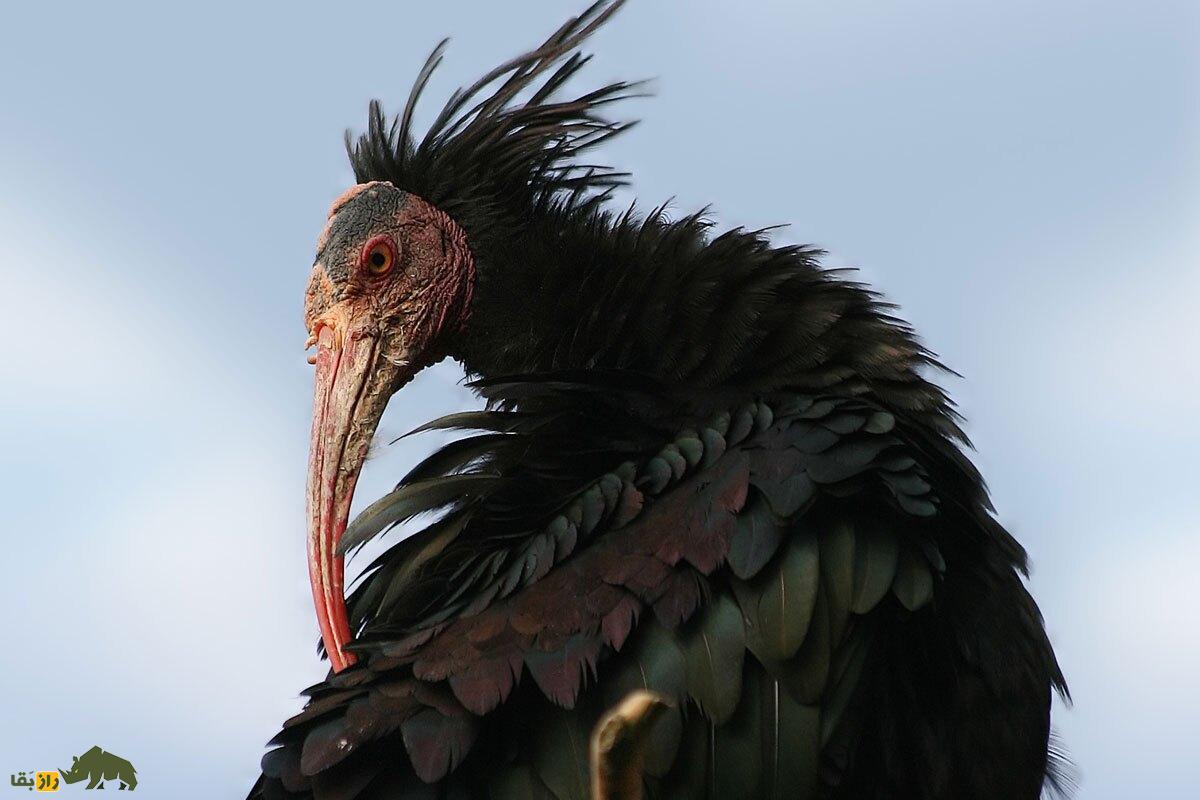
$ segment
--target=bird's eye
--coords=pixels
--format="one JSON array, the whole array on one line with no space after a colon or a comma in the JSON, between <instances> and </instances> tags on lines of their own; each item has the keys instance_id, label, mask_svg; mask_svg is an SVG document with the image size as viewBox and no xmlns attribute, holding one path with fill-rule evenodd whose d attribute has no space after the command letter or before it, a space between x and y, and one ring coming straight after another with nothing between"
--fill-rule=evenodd
<instances>
[{"instance_id":1,"label":"bird's eye","mask_svg":"<svg viewBox=\"0 0 1200 800\"><path fill-rule=\"evenodd\" d=\"M365 245L362 254L362 265L372 276L383 276L390 272L395 262L395 247L391 237L385 235L375 237Z\"/></svg>"}]
</instances>

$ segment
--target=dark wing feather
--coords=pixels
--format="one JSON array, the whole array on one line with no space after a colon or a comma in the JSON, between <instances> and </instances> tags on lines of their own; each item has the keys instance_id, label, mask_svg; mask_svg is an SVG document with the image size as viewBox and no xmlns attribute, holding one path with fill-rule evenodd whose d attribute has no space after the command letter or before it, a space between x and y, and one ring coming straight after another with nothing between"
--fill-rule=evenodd
<instances>
[{"instance_id":1,"label":"dark wing feather","mask_svg":"<svg viewBox=\"0 0 1200 800\"><path fill-rule=\"evenodd\" d=\"M678 707L655 725L646 771L648 785L686 796L719 796L731 786L759 786L764 796L807 797L873 777L865 786L916 786L934 796L994 779L994 765L949 769L954 760L979 760L951 725L987 686L1034 740L1045 735L1036 706L1058 676L1035 615L1013 620L1012 605L1032 607L1003 548L999 530L969 494L936 492L937 475L953 475L955 461L904 435L905 425L861 399L785 396L708 413L652 444L663 414L678 413L678 402L638 388L636 402L617 402L641 432L642 457L620 462L570 492L537 522L532 511L504 536L489 535L487 512L459 534L462 552L440 566L459 578L457 614L388 621L401 635L360 641L363 663L314 691L308 709L276 739L283 747L264 759L265 787L313 787L329 769L347 770L383 741L405 756L388 767L424 782L464 782L517 796L582 797L580 744L605 707L629 688L649 687L675 700ZM590 383L511 381L523 400L510 433L493 441L502 450L533 419L545 435L565 418L562 402L613 414ZM965 646L954 596L987 591L1004 624L969 619L977 644ZM916 714L926 721L911 745L897 745L898 727ZM1044 771L1045 748L1035 743L1020 753ZM812 484L800 504L787 482L799 475ZM465 474L449 456L436 460L451 481ZM997 631L1025 642L1013 654L991 636ZM993 565L984 577L952 565L978 561ZM901 496L931 505L933 515L910 512ZM355 774L366 799L379 777ZM532 473L516 459L505 468L528 482ZM503 520L509 502L491 495L486 500ZM604 464L628 457L632 450L617 447ZM504 390L492 386L492 401L505 405ZM475 462L481 454L468 446L457 451ZM491 557L477 557L482 543L489 543ZM545 456L522 444L534 463ZM1016 657L1020 670L997 666Z\"/></svg>"}]
</instances>

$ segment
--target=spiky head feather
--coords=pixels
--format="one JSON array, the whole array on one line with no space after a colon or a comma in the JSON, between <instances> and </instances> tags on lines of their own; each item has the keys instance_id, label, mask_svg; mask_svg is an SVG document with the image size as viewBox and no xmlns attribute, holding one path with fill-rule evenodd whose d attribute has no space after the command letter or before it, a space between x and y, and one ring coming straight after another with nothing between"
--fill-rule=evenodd
<instances>
[{"instance_id":1,"label":"spiky head feather","mask_svg":"<svg viewBox=\"0 0 1200 800\"><path fill-rule=\"evenodd\" d=\"M549 207L556 198L602 192L624 183L625 174L604 166L578 163L577 156L629 128L634 123L610 121L600 113L605 106L630 97L639 84L623 81L613 82L569 100L559 99L559 89L591 59L576 49L623 5L624 0L598 0L579 16L569 20L539 46L492 69L468 87L456 90L420 139L412 127L416 106L433 72L441 62L448 39L436 46L418 75L402 113L389 121L378 101L371 102L368 129L356 139L348 131L345 143L358 182L385 181L418 195L456 219L477 245L500 225L506 233Z\"/></svg>"}]
</instances>

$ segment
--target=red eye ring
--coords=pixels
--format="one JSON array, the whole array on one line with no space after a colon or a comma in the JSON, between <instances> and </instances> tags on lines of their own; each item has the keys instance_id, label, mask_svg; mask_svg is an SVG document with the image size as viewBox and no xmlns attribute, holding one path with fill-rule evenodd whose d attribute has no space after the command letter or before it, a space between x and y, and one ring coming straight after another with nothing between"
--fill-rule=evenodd
<instances>
[{"instance_id":1,"label":"red eye ring","mask_svg":"<svg viewBox=\"0 0 1200 800\"><path fill-rule=\"evenodd\" d=\"M391 236L384 234L373 237L364 245L360 261L362 267L372 276L379 277L386 275L393 269L396 259L396 248L395 243Z\"/></svg>"}]
</instances>

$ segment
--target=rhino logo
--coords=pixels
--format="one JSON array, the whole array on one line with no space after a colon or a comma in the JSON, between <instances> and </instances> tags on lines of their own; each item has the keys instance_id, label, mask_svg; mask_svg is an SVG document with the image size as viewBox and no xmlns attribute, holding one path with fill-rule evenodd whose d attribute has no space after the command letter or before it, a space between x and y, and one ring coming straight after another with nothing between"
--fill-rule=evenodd
<instances>
[{"instance_id":1,"label":"rhino logo","mask_svg":"<svg viewBox=\"0 0 1200 800\"><path fill-rule=\"evenodd\" d=\"M70 785L86 778L89 782L84 789L104 789L104 780L119 780L119 790L134 790L137 785L136 770L129 761L107 752L96 745L80 756L74 756L71 770L59 770L62 780Z\"/></svg>"}]
</instances>

